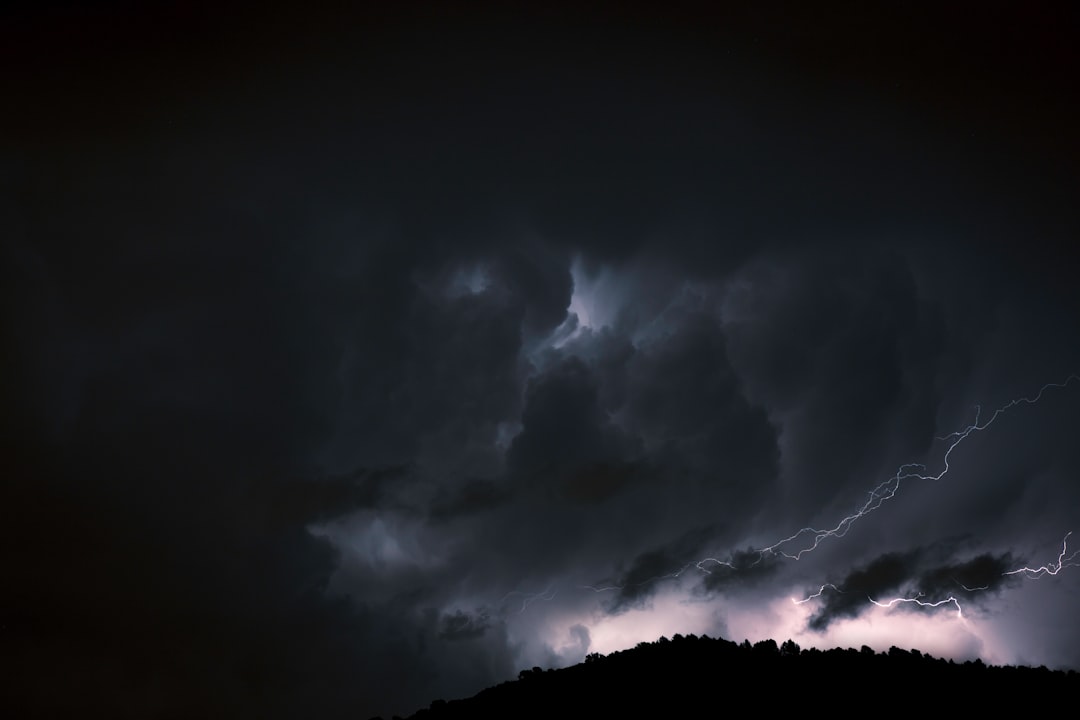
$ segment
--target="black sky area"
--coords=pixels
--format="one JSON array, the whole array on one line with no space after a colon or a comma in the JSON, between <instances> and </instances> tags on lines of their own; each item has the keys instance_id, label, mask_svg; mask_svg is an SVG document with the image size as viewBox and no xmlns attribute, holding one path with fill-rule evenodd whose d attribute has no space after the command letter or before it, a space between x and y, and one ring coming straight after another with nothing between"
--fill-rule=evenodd
<instances>
[{"instance_id":1,"label":"black sky area","mask_svg":"<svg viewBox=\"0 0 1080 720\"><path fill-rule=\"evenodd\" d=\"M1068 3L876 3L452 4L44 2L0 10L0 244L3 294L0 649L3 705L26 717L98 712L113 717L361 717L410 713L437 698L465 697L534 665L557 666L675 632L883 649L904 643L959 659L1080 669L1079 577L1061 543L1080 523L1080 296L1075 281L1080 233L1080 13ZM977 419L984 425L957 443L939 480L908 478L876 509L795 561L800 527L832 528L908 462L941 473L949 436ZM1005 574L1065 559L1058 572Z\"/></svg>"}]
</instances>

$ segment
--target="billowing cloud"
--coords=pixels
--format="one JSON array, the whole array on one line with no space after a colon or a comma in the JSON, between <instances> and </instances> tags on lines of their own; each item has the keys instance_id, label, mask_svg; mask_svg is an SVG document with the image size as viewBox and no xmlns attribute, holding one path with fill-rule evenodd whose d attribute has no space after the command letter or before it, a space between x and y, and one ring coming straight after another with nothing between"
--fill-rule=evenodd
<instances>
[{"instance_id":1,"label":"billowing cloud","mask_svg":"<svg viewBox=\"0 0 1080 720\"><path fill-rule=\"evenodd\" d=\"M888 606L899 605L913 611L942 608L962 611L964 605L983 605L984 594L995 594L1003 588L1017 583L1016 577L1006 574L1018 564L1010 552L995 556L987 552L967 560L957 560L939 564L943 546L927 549L921 548L901 553L887 553L876 558L865 566L855 569L843 579L819 588L820 605L808 622L809 629L821 632L840 619L856 617L872 610L875 602Z\"/></svg>"},{"instance_id":2,"label":"billowing cloud","mask_svg":"<svg viewBox=\"0 0 1080 720\"><path fill-rule=\"evenodd\" d=\"M489 18L481 9L435 21L390 9L254 19L225 5L213 16L103 5L87 10L31 8L4 19L11 113L0 139L5 469L0 498L0 557L6 572L3 630L15 703L46 713L163 714L214 706L236 716L391 715L478 690L536 664L561 663L674 632L866 644L914 638L957 656L1080 667L1073 606L1080 571L1033 579L1003 572L1055 559L1080 507L1079 380L1011 409L954 449L939 481L911 479L876 510L796 560L766 549L803 528L832 528L905 462L943 471L948 433L1080 370L1080 297L1075 290L1077 105L1059 89L1078 73L1062 17L894 17L854 24L798 7L764 16L752 8L716 20L677 13ZM870 602L917 595L935 602L956 594L966 615ZM791 598L829 581L842 590L796 606Z\"/></svg>"},{"instance_id":3,"label":"billowing cloud","mask_svg":"<svg viewBox=\"0 0 1080 720\"><path fill-rule=\"evenodd\" d=\"M827 627L836 618L853 617L866 610L870 599L880 597L899 590L912 574L921 553L917 550L907 553L889 553L881 556L862 568L856 569L837 585L837 589L823 596L826 600L823 606L811 619L809 624L812 629L821 630Z\"/></svg>"}]
</instances>

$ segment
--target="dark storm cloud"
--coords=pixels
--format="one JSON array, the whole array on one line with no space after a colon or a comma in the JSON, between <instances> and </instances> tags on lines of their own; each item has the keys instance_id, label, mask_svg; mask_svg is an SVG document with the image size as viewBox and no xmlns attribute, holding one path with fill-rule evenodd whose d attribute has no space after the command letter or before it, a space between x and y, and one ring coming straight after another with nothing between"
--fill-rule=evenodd
<instances>
[{"instance_id":1,"label":"dark storm cloud","mask_svg":"<svg viewBox=\"0 0 1080 720\"><path fill-rule=\"evenodd\" d=\"M1006 585L1018 583L1016 577L1005 574L1023 564L1009 552L997 556L986 553L963 562L931 568L921 573L917 580L916 585L919 591L932 598L956 593L961 589L969 593L994 593Z\"/></svg>"},{"instance_id":2,"label":"dark storm cloud","mask_svg":"<svg viewBox=\"0 0 1080 720\"><path fill-rule=\"evenodd\" d=\"M781 560L772 554L750 549L733 551L727 565L708 562L702 565L710 571L702 580L702 585L708 592L719 592L731 588L754 588L760 586L762 582L780 570Z\"/></svg>"},{"instance_id":3,"label":"dark storm cloud","mask_svg":"<svg viewBox=\"0 0 1080 720\"><path fill-rule=\"evenodd\" d=\"M598 502L615 493L634 478L633 460L638 453L637 441L609 421L599 404L598 380L589 367L579 359L570 357L528 383L521 422L522 430L514 439L507 455L508 469L529 486L541 485L574 502Z\"/></svg>"},{"instance_id":4,"label":"dark storm cloud","mask_svg":"<svg viewBox=\"0 0 1080 720\"><path fill-rule=\"evenodd\" d=\"M872 609L871 600L886 603L898 596L917 598L926 603L936 603L955 596L962 605L985 600L1005 587L1017 585L1017 578L1004 574L1016 567L1017 560L1008 552L998 555L985 553L967 560L950 560L942 563L942 554L949 555L951 542L928 548L921 548L902 553L889 553L882 555L822 592L822 605L809 621L810 629L821 632L838 620L855 617Z\"/></svg>"},{"instance_id":5,"label":"dark storm cloud","mask_svg":"<svg viewBox=\"0 0 1080 720\"><path fill-rule=\"evenodd\" d=\"M290 524L327 520L352 511L384 504L393 505L391 488L407 479L409 469L403 466L374 469L360 469L344 475L283 482L275 497L267 499L267 507L271 516L281 523Z\"/></svg>"},{"instance_id":6,"label":"dark storm cloud","mask_svg":"<svg viewBox=\"0 0 1080 720\"><path fill-rule=\"evenodd\" d=\"M738 550L847 510L864 491L928 449L944 425L1078 369L1077 296L1067 243L1075 239L1076 106L1060 81L1076 74L1057 18L875 18L850 7L852 23L812 12L728 11L720 23L685 14L497 16L356 9L353 16L221 10L210 22L198 13L48 3L0 22L8 103L0 162L5 385L3 527L5 677L33 709L143 715L219 709L233 716L390 715L513 677L522 658L578 659L600 636L585 626L594 596L569 590L602 576L619 581L610 614L647 605L667 575L706 555L737 565L700 576L707 592L763 596L785 563ZM1013 560L991 548L1045 549L1076 508L1074 418L1064 392L984 443L965 446L949 483L913 488L829 550L827 576L848 575L815 622L857 615L869 592L947 593L950 583L1005 590L993 574ZM556 640L526 613L504 617L492 610L509 591L561 590L529 606L574 624ZM963 531L987 543L972 560L891 550L929 544ZM573 294L589 291L604 322L569 317ZM1022 40L1016 53L1000 53L1002 34Z\"/></svg>"},{"instance_id":7,"label":"dark storm cloud","mask_svg":"<svg viewBox=\"0 0 1080 720\"><path fill-rule=\"evenodd\" d=\"M722 504L727 515L759 498L775 475L776 435L760 407L751 406L745 399L742 383L728 361L727 344L715 314L695 306L703 301L693 297L688 308L675 303L655 321L663 328L657 341L643 341L641 350L628 360L625 421L643 437L655 462L665 468L665 482L703 488Z\"/></svg>"},{"instance_id":8,"label":"dark storm cloud","mask_svg":"<svg viewBox=\"0 0 1080 720\"><path fill-rule=\"evenodd\" d=\"M490 619L486 612L480 612L472 614L461 611L448 614L441 617L441 629L439 633L439 638L452 641L479 637L484 634L490 626Z\"/></svg>"},{"instance_id":9,"label":"dark storm cloud","mask_svg":"<svg viewBox=\"0 0 1080 720\"><path fill-rule=\"evenodd\" d=\"M508 473L519 481L517 503L509 504L495 524L502 532L484 534L513 560L491 558L510 576L547 567L561 579L586 585L604 577L623 588L612 609L646 598L656 589L644 580L675 572L708 546L722 553L776 473L775 433L759 409L748 404L725 356L722 332L700 295L682 293L676 284L673 297L656 307L656 297L647 299L653 310L634 323L595 331L587 327L560 347L544 350L536 360L539 368L527 384L520 428L507 453ZM635 315L639 309L634 298L613 301L623 317ZM657 335L632 342L635 331L648 327ZM728 525L722 532L686 529L715 527L719 521ZM550 580L537 580L533 591L547 587ZM467 572L474 575L481 569L472 564ZM629 570L617 566L630 562Z\"/></svg>"},{"instance_id":10,"label":"dark storm cloud","mask_svg":"<svg viewBox=\"0 0 1080 720\"><path fill-rule=\"evenodd\" d=\"M823 595L825 603L809 620L809 628L820 632L839 619L855 617L868 609L868 598L876 599L898 590L912 575L922 554L921 549L904 553L888 553L877 558L865 566L852 571L842 582L836 584L840 591Z\"/></svg>"},{"instance_id":11,"label":"dark storm cloud","mask_svg":"<svg viewBox=\"0 0 1080 720\"><path fill-rule=\"evenodd\" d=\"M750 290L744 293L737 284L729 297L727 330L732 360L753 398L783 416L787 435L783 450L785 465L798 476L789 478L789 507L802 508L843 495L843 490L870 488L876 473L922 455L934 438L936 401L934 378L943 349L945 332L941 308L921 297L906 257L872 249L865 251L819 252L812 257L796 252L751 264L739 278Z\"/></svg>"},{"instance_id":12,"label":"dark storm cloud","mask_svg":"<svg viewBox=\"0 0 1080 720\"><path fill-rule=\"evenodd\" d=\"M689 559L694 558L715 532L709 528L701 528L689 532L660 547L649 550L637 556L613 585L616 589L615 597L606 603L607 613L619 613L634 608L646 606L650 597L659 589L663 580L678 576L689 569Z\"/></svg>"},{"instance_id":13,"label":"dark storm cloud","mask_svg":"<svg viewBox=\"0 0 1080 720\"><path fill-rule=\"evenodd\" d=\"M505 502L511 495L500 485L490 480L474 479L467 481L458 488L449 491L440 489L439 493L432 502L430 510L430 518L435 522L452 519L459 516L482 512L496 507Z\"/></svg>"},{"instance_id":14,"label":"dark storm cloud","mask_svg":"<svg viewBox=\"0 0 1080 720\"><path fill-rule=\"evenodd\" d=\"M333 462L343 464L379 456L389 462L420 459L455 464L454 471L489 473L496 461L490 453L499 421L512 416L519 400L521 324L532 303L497 267L480 268L482 283L491 283L473 292L467 288L455 294L452 288L427 288L422 277L417 287L407 276L397 282L405 286L358 300L377 304L384 310L377 314L360 313L343 319L350 334L337 373L343 388L336 442L331 448ZM387 282L363 273L353 283ZM380 275L407 274L409 269L382 268ZM370 393L371 382L377 382L381 392Z\"/></svg>"}]
</instances>

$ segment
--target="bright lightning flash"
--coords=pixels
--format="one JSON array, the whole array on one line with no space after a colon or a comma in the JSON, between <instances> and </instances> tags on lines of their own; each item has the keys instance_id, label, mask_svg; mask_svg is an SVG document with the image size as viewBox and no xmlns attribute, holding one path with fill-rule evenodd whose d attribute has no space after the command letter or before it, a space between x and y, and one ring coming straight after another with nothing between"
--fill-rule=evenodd
<instances>
[{"instance_id":1,"label":"bright lightning flash","mask_svg":"<svg viewBox=\"0 0 1080 720\"><path fill-rule=\"evenodd\" d=\"M1080 554L1080 550L1074 552L1069 556L1068 551L1068 539L1072 533L1071 531L1064 536L1062 550L1057 559L1056 563L1052 562L1038 568L1025 567L1003 573L1005 575L1023 574L1027 579L1036 579L1041 577L1057 575L1064 568L1080 566L1080 560L1076 560Z\"/></svg>"},{"instance_id":2,"label":"bright lightning flash","mask_svg":"<svg viewBox=\"0 0 1080 720\"><path fill-rule=\"evenodd\" d=\"M819 597L823 594L826 588L830 588L835 591L841 593L845 592L833 584L827 582L820 587L819 591L800 600L791 599L794 605L801 605Z\"/></svg>"},{"instance_id":3,"label":"bright lightning flash","mask_svg":"<svg viewBox=\"0 0 1080 720\"><path fill-rule=\"evenodd\" d=\"M951 453L971 435L987 430L1001 415L1020 404L1035 405L1050 388L1065 388L1074 382L1080 382L1080 376L1072 374L1062 382L1046 383L1034 396L1017 398L996 409L988 419L980 422L981 406L975 406L976 414L973 422L962 429L935 439L948 443L942 459L942 469L935 474L927 473L925 465L914 463L902 464L894 475L869 491L866 500L853 512L843 518L833 527L826 529L804 527L793 534L757 551L757 558L749 567L759 564L767 554L797 560L816 549L827 538L843 538L855 522L871 513L896 496L904 482L910 480L937 481L943 479L951 469L949 461ZM1055 575L1066 567L1080 566L1080 551L1067 554L1067 534L1058 561L1038 568L1023 567L1003 574L1007 575L1022 574L1029 578ZM739 570L733 562L709 557L689 562L674 572L656 576L630 585L636 587L679 577L692 566L704 574L712 574L707 565L723 566L733 570ZM912 598L897 598L883 603L868 597L875 605L890 608L899 603L915 603L922 607L934 608L949 603L955 605L959 616L963 618L960 602L953 596L936 602L923 602L922 593ZM524 597L521 613L536 600L551 600L556 594L550 589L540 593L509 592L503 601L514 595ZM577 587L598 593L624 590L628 585L612 584L603 586L581 585ZM839 593L845 591L827 582L815 593L801 600L792 599L793 603L800 605L821 596L827 587ZM810 539L801 547L785 549L801 538ZM960 584L966 591L973 592L986 588L969 588Z\"/></svg>"},{"instance_id":4,"label":"bright lightning flash","mask_svg":"<svg viewBox=\"0 0 1080 720\"><path fill-rule=\"evenodd\" d=\"M891 608L899 603L914 603L922 607L935 608L945 604L952 603L957 609L957 614L962 620L964 616L959 602L953 595L947 598L936 602L925 602L920 599L924 594L920 593L912 598L896 598L887 602L880 602L868 596L868 600L875 605L884 608Z\"/></svg>"},{"instance_id":5,"label":"bright lightning flash","mask_svg":"<svg viewBox=\"0 0 1080 720\"><path fill-rule=\"evenodd\" d=\"M1017 398L997 409L985 423L980 424L979 419L981 407L977 406L974 422L963 429L936 439L950 442L943 458L943 467L937 475L925 474L925 466L913 463L900 466L895 475L868 492L867 500L854 512L843 518L833 528L822 530L806 526L790 536L762 549L761 553L777 554L789 559L798 560L805 554L816 549L823 540L832 537L843 537L856 521L877 509L886 501L894 498L904 480L917 480L936 481L946 476L950 469L949 458L953 450L972 434L986 430L1002 414L1020 404L1035 405L1049 388L1064 388L1074 381L1080 381L1080 376L1070 375L1064 382L1045 384L1034 397ZM813 536L811 544L794 551L787 551L781 548L805 536Z\"/></svg>"}]
</instances>

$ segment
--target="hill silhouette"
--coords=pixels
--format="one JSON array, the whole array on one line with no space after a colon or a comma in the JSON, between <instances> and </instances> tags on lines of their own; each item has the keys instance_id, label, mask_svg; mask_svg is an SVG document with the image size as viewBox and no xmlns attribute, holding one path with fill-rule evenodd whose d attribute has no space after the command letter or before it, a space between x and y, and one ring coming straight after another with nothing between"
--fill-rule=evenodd
<instances>
[{"instance_id":1,"label":"hill silhouette","mask_svg":"<svg viewBox=\"0 0 1080 720\"><path fill-rule=\"evenodd\" d=\"M594 718L620 716L693 717L733 710L768 713L788 711L829 718L836 713L879 711L934 713L951 710L969 713L1003 703L1050 706L1080 691L1080 674L1074 671L1051 671L1045 667L989 666L978 660L960 663L894 647L879 653L868 647L829 650L803 649L790 639L779 645L772 639L753 644L691 635L676 635L607 655L589 654L582 664L560 669L522 669L517 680L501 683L464 700L438 700L409 717L415 720L533 716Z\"/></svg>"}]
</instances>

